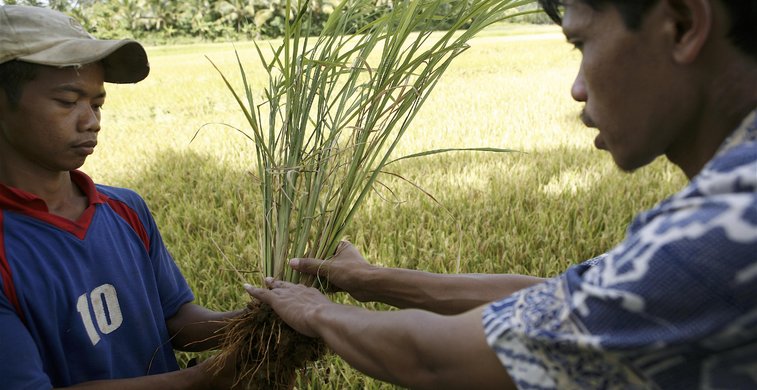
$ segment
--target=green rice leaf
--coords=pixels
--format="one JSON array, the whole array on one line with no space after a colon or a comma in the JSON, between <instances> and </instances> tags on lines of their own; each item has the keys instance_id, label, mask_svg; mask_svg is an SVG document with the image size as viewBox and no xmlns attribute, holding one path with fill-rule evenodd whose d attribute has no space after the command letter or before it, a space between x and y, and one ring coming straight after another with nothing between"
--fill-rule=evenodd
<instances>
[{"instance_id":1,"label":"green rice leaf","mask_svg":"<svg viewBox=\"0 0 757 390\"><path fill-rule=\"evenodd\" d=\"M343 0L338 3L318 36L311 36L308 1L287 0L285 10L287 15L282 42L267 53L256 44L254 50L269 80L260 100L251 86L241 58L237 57L243 92L237 93L227 77L220 73L250 126L250 138L255 144L259 188L263 202L261 259L261 275L308 283L286 265L291 257L327 258L332 256L347 227L362 203L374 190L378 177L386 166L400 160L456 151L507 152L512 150L496 148L455 148L432 150L392 159L392 153L422 106L453 60L468 48L467 41L489 25L507 17L511 8L531 1L497 0L396 0L391 9L370 22L362 23L362 11L376 6L372 0ZM432 32L426 28L440 19L452 25L447 31Z\"/></svg>"}]
</instances>

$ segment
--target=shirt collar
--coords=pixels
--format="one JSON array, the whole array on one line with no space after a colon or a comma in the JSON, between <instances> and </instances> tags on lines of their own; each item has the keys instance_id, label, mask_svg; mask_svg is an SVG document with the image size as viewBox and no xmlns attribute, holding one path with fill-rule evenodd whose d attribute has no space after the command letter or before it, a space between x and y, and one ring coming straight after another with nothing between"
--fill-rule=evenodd
<instances>
[{"instance_id":1,"label":"shirt collar","mask_svg":"<svg viewBox=\"0 0 757 390\"><path fill-rule=\"evenodd\" d=\"M45 201L36 195L17 188L4 185L0 182L0 208L19 211L30 210L41 212L50 212ZM87 196L89 207L95 204L104 203L94 183L90 177L81 171L75 170L70 172L71 181Z\"/></svg>"},{"instance_id":2,"label":"shirt collar","mask_svg":"<svg viewBox=\"0 0 757 390\"><path fill-rule=\"evenodd\" d=\"M755 108L740 124L723 143L717 151L716 155L720 154L732 148L745 142L753 141L757 140L757 108Z\"/></svg>"}]
</instances>

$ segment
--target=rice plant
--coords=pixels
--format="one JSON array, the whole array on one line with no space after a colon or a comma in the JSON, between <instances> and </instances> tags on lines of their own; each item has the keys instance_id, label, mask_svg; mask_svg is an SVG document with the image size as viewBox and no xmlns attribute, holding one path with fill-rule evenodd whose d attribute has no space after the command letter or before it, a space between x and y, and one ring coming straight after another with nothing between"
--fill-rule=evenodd
<instances>
[{"instance_id":1,"label":"rice plant","mask_svg":"<svg viewBox=\"0 0 757 390\"><path fill-rule=\"evenodd\" d=\"M386 166L399 159L444 152L452 149L436 150L392 160L392 153L421 107L451 62L467 48L466 42L484 28L506 17L507 11L530 1L486 0L411 0L394 2L390 11L367 23L362 21L366 10L375 6L374 0L344 0L337 5L319 34L311 37L307 2L294 3L288 0L285 13L290 16L280 46L263 49L256 44L257 53L267 75L268 85L261 95L252 90L243 61L237 56L242 85L240 92L216 66L243 113L249 128L240 129L255 145L257 165L255 169L263 204L260 263L262 275L312 285L314 280L304 280L286 265L292 257L328 258L333 255L345 229L366 197L381 186L380 176ZM252 380L255 388L291 388L297 372L309 362L319 359L325 351L323 344L295 333L274 316L269 307L253 302L251 312L229 324L224 350L241 363L243 381ZM433 32L432 27L443 21L451 27L441 32Z\"/></svg>"},{"instance_id":2,"label":"rice plant","mask_svg":"<svg viewBox=\"0 0 757 390\"><path fill-rule=\"evenodd\" d=\"M255 144L257 161L256 173L264 205L260 258L262 274L289 281L311 283L286 266L288 259L298 257L328 258L333 255L346 227L363 201L374 191L382 192L380 177L387 165L402 158L414 157L459 149L438 150L392 159L392 153L418 111L452 61L467 48L466 42L485 27L515 14L513 10L531 1L483 0L410 0L394 2L391 10L374 21L358 25L366 10L375 6L375 0L345 0L337 4L321 32L316 37L310 34L307 3L288 0L286 6L290 19L286 25L283 39L278 47L262 48L256 44L257 53L268 77L268 85L262 94L251 89L243 62L237 55L242 84L240 90L217 68L246 118L249 128L240 130ZM451 27L441 32L433 32L431 27L443 21Z\"/></svg>"}]
</instances>

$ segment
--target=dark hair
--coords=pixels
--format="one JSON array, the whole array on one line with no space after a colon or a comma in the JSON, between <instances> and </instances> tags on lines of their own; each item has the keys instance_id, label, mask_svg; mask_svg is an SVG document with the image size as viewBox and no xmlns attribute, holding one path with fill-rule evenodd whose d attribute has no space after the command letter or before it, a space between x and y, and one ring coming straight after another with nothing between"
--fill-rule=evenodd
<instances>
[{"instance_id":1,"label":"dark hair","mask_svg":"<svg viewBox=\"0 0 757 390\"><path fill-rule=\"evenodd\" d=\"M757 59L757 10L757 0L720 0L728 11L731 22L729 37L736 46L752 57ZM578 0L583 2L595 9L600 9L607 5L615 6L621 15L626 26L632 30L638 29L645 14L659 0ZM542 8L552 20L559 24L561 23L561 10L563 0L538 0Z\"/></svg>"},{"instance_id":2,"label":"dark hair","mask_svg":"<svg viewBox=\"0 0 757 390\"><path fill-rule=\"evenodd\" d=\"M24 85L35 78L41 65L34 64L17 60L13 60L0 64L0 88L5 94L11 108L16 108L19 103Z\"/></svg>"}]
</instances>

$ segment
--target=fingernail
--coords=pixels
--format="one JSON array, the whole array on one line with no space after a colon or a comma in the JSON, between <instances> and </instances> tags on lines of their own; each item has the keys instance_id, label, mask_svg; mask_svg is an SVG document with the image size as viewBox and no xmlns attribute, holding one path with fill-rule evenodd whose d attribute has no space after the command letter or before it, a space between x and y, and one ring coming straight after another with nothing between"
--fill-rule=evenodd
<instances>
[{"instance_id":1,"label":"fingernail","mask_svg":"<svg viewBox=\"0 0 757 390\"><path fill-rule=\"evenodd\" d=\"M291 259L289 263L290 267L295 268L297 268L299 265L300 260L295 258L296 259Z\"/></svg>"},{"instance_id":2,"label":"fingernail","mask_svg":"<svg viewBox=\"0 0 757 390\"><path fill-rule=\"evenodd\" d=\"M266 277L265 279L265 283L268 284L272 283L274 279L272 278L274 277Z\"/></svg>"},{"instance_id":3,"label":"fingernail","mask_svg":"<svg viewBox=\"0 0 757 390\"><path fill-rule=\"evenodd\" d=\"M253 287L253 286L247 283L244 283L243 286L245 290L249 291L254 288Z\"/></svg>"}]
</instances>

